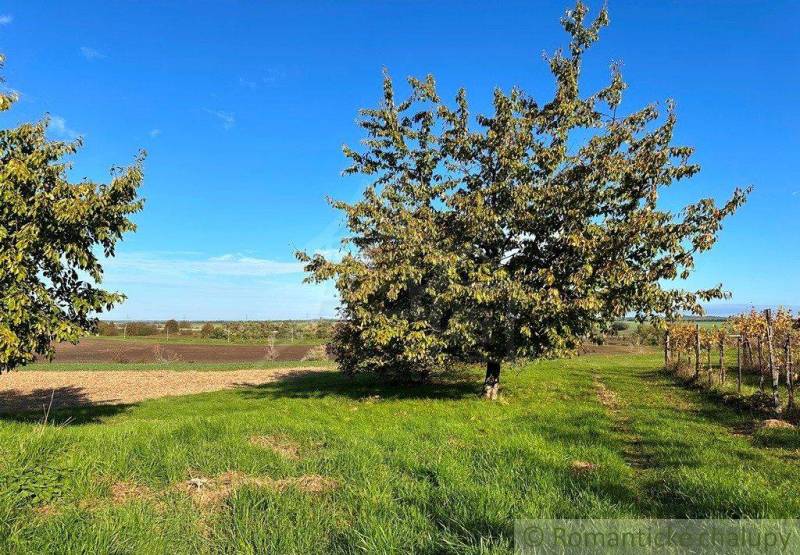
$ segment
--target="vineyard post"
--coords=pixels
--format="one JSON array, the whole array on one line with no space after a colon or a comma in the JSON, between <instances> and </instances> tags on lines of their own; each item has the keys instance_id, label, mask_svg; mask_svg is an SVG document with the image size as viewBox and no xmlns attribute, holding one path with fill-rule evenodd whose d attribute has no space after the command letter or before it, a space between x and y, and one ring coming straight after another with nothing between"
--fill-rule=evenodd
<instances>
[{"instance_id":1,"label":"vineyard post","mask_svg":"<svg viewBox=\"0 0 800 555\"><path fill-rule=\"evenodd\" d=\"M724 362L724 348L725 336L721 334L719 342L719 350L720 372L720 380L723 385L726 379L726 376Z\"/></svg>"},{"instance_id":2,"label":"vineyard post","mask_svg":"<svg viewBox=\"0 0 800 555\"><path fill-rule=\"evenodd\" d=\"M765 315L767 331L767 345L768 367L772 381L772 394L773 406L777 409L780 405L778 389L779 383L779 375L778 370L774 363L773 348L773 339L772 316L770 308L765 310Z\"/></svg>"},{"instance_id":3,"label":"vineyard post","mask_svg":"<svg viewBox=\"0 0 800 555\"><path fill-rule=\"evenodd\" d=\"M695 353L695 367L694 378L695 380L699 379L700 373L700 337L699 324L696 324L695 329L695 343L694 347Z\"/></svg>"},{"instance_id":4,"label":"vineyard post","mask_svg":"<svg viewBox=\"0 0 800 555\"><path fill-rule=\"evenodd\" d=\"M758 358L759 384L759 389L763 394L764 390L764 373L762 341L762 337L760 335L757 340Z\"/></svg>"},{"instance_id":5,"label":"vineyard post","mask_svg":"<svg viewBox=\"0 0 800 555\"><path fill-rule=\"evenodd\" d=\"M668 327L665 333L664 356L665 362L665 366L668 366L670 362L670 331Z\"/></svg>"},{"instance_id":6,"label":"vineyard post","mask_svg":"<svg viewBox=\"0 0 800 555\"><path fill-rule=\"evenodd\" d=\"M708 339L707 354L707 367L708 381L708 385L711 386L713 382L712 373L711 353L712 347L711 337L709 335Z\"/></svg>"},{"instance_id":7,"label":"vineyard post","mask_svg":"<svg viewBox=\"0 0 800 555\"><path fill-rule=\"evenodd\" d=\"M794 380L792 362L791 329L787 336L785 348L786 379L788 396L787 407L787 411L792 411L794 407Z\"/></svg>"},{"instance_id":8,"label":"vineyard post","mask_svg":"<svg viewBox=\"0 0 800 555\"><path fill-rule=\"evenodd\" d=\"M742 340L741 336L737 338L737 394L741 394L742 372Z\"/></svg>"}]
</instances>

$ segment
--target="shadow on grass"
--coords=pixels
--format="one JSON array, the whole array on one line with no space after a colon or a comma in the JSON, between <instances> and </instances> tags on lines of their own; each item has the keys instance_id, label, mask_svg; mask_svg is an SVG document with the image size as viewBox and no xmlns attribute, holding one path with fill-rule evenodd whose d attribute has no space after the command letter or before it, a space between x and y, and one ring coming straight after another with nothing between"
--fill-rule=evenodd
<instances>
[{"instance_id":1,"label":"shadow on grass","mask_svg":"<svg viewBox=\"0 0 800 555\"><path fill-rule=\"evenodd\" d=\"M59 425L67 424L71 425L97 423L103 419L129 410L133 404L114 404L114 399L98 402L90 399L83 388L74 386L66 386L55 388L43 388L24 393L14 390L0 391L0 421L30 423L44 422L46 416L47 422Z\"/></svg>"},{"instance_id":2,"label":"shadow on grass","mask_svg":"<svg viewBox=\"0 0 800 555\"><path fill-rule=\"evenodd\" d=\"M458 374L436 378L426 383L418 383L385 381L374 375L348 376L336 371L308 371L276 381L256 386L249 386L240 390L241 394L247 398L287 398L316 399L328 397L341 397L358 400L378 396L383 399L406 399L455 400L472 397L477 397L480 392L480 384L474 375Z\"/></svg>"}]
</instances>

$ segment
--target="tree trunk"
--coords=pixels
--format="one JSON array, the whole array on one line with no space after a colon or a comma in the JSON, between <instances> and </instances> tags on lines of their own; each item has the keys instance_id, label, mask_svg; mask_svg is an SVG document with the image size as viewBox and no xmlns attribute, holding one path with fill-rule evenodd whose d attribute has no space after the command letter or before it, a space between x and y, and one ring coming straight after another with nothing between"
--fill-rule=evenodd
<instances>
[{"instance_id":1,"label":"tree trunk","mask_svg":"<svg viewBox=\"0 0 800 555\"><path fill-rule=\"evenodd\" d=\"M778 390L779 384L779 372L777 366L775 365L773 351L773 333L771 311L770 309L766 309L765 314L767 325L767 339L768 361L768 367L772 380L772 396L773 406L776 408L780 407L779 394Z\"/></svg>"},{"instance_id":2,"label":"tree trunk","mask_svg":"<svg viewBox=\"0 0 800 555\"><path fill-rule=\"evenodd\" d=\"M488 400L496 400L498 396L500 379L501 363L495 360L488 360L485 380L484 385L484 398Z\"/></svg>"},{"instance_id":3,"label":"tree trunk","mask_svg":"<svg viewBox=\"0 0 800 555\"><path fill-rule=\"evenodd\" d=\"M665 366L669 366L670 362L671 355L670 346L670 334L667 328L665 335L664 354L665 362Z\"/></svg>"}]
</instances>

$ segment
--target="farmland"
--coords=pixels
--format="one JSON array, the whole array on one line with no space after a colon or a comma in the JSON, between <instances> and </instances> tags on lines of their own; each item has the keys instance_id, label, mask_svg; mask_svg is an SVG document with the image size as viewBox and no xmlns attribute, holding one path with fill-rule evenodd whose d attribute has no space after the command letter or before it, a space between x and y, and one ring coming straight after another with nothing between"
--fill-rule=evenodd
<instances>
[{"instance_id":1,"label":"farmland","mask_svg":"<svg viewBox=\"0 0 800 555\"><path fill-rule=\"evenodd\" d=\"M273 360L300 360L309 353L313 346L309 345L273 345L271 353L269 344L246 344L206 343L198 337L194 342L164 341L153 338L112 339L106 338L84 338L78 345L64 343L57 346L54 361L58 363L79 362L100 363L105 362L114 363L179 362L255 362Z\"/></svg>"},{"instance_id":2,"label":"farmland","mask_svg":"<svg viewBox=\"0 0 800 555\"><path fill-rule=\"evenodd\" d=\"M324 368L222 391L120 404L100 404L52 411L45 426L39 412L6 414L0 424L2 551L43 551L55 544L65 551L170 552L511 552L514 517L791 517L800 511L796 488L799 439L796 431L762 429L752 415L719 405L704 392L690 390L664 372L660 353L635 355L598 355L517 365L508 372L501 403L488 404L478 398L478 376L473 370L412 388L383 383L370 376L351 378ZM191 365L176 365L177 374Z\"/></svg>"}]
</instances>

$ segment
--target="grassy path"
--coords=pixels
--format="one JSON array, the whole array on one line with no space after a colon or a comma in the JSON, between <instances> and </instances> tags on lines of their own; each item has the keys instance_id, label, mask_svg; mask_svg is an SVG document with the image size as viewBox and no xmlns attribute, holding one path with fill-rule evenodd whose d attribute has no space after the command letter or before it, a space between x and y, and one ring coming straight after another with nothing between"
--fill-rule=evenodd
<instances>
[{"instance_id":1,"label":"grassy path","mask_svg":"<svg viewBox=\"0 0 800 555\"><path fill-rule=\"evenodd\" d=\"M69 424L43 427L23 416L0 419L0 552L75 552L350 553L355 552L510 553L514 518L561 517L794 517L800 514L797 430L741 435L752 419L715 404L698 392L685 390L659 371L659 355L639 356L593 356L532 364L505 371L503 400L490 404L477 398L479 374L412 389L381 385L366 377L353 380L325 370L260 386L120 406L74 409L52 415L56 423L69 419Z\"/></svg>"},{"instance_id":2,"label":"grassy path","mask_svg":"<svg viewBox=\"0 0 800 555\"><path fill-rule=\"evenodd\" d=\"M607 382L624 402L626 417L632 433L641 438L639 446L643 459L648 461L638 477L639 484L646 496L642 496L641 509L646 514L679 518L687 516L748 517L795 517L800 514L800 499L798 492L797 450L770 446L773 436L798 436L798 431L756 431L751 434L742 434L741 430L753 430L753 420L751 416L714 403L701 392L684 390L669 377L656 370L623 371L611 368L607 373Z\"/></svg>"}]
</instances>

